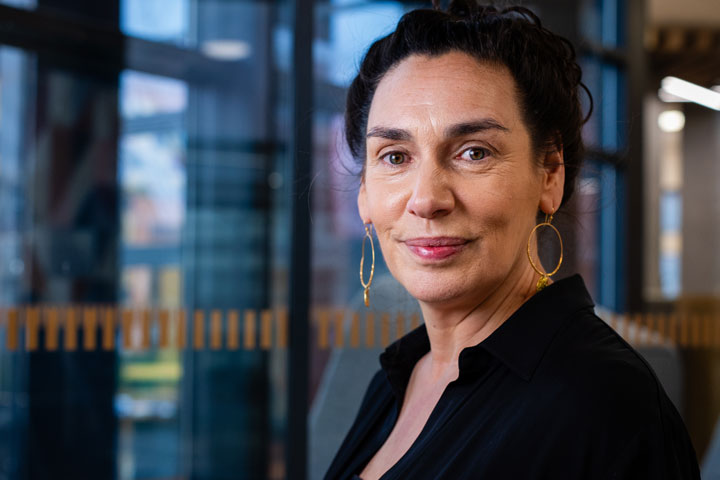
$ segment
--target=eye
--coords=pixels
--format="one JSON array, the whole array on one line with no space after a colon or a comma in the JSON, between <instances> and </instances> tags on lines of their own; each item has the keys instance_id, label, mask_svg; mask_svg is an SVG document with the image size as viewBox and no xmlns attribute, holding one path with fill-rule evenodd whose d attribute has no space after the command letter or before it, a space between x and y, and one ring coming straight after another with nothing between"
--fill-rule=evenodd
<instances>
[{"instance_id":1,"label":"eye","mask_svg":"<svg viewBox=\"0 0 720 480\"><path fill-rule=\"evenodd\" d=\"M406 159L405 158L405 154L398 152L390 152L381 157L385 161L393 165L400 165L404 163Z\"/></svg>"},{"instance_id":2,"label":"eye","mask_svg":"<svg viewBox=\"0 0 720 480\"><path fill-rule=\"evenodd\" d=\"M461 157L467 160L474 161L478 161L483 160L489 155L489 151L487 149L479 147L472 147L467 149L462 153Z\"/></svg>"}]
</instances>

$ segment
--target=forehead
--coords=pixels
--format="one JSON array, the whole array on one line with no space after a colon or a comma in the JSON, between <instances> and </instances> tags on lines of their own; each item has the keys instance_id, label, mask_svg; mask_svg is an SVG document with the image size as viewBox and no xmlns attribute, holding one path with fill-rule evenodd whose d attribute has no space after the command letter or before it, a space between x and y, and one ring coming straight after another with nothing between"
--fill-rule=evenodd
<instances>
[{"instance_id":1,"label":"forehead","mask_svg":"<svg viewBox=\"0 0 720 480\"><path fill-rule=\"evenodd\" d=\"M412 55L387 72L378 85L372 101L368 117L368 128L378 124L394 124L398 126L421 128L425 123L444 124L475 120L479 117L491 117L511 129L520 124L520 112L517 99L515 82L508 68L502 65L480 61L462 52L450 52L439 56Z\"/></svg>"}]
</instances>

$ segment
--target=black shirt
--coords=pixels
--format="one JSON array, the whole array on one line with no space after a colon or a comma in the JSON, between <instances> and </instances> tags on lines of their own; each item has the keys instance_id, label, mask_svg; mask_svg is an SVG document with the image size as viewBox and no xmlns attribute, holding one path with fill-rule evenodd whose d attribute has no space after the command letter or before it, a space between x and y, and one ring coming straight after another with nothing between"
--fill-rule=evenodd
<instances>
[{"instance_id":1,"label":"black shirt","mask_svg":"<svg viewBox=\"0 0 720 480\"><path fill-rule=\"evenodd\" d=\"M382 476L383 480L407 479L560 480L587 479L700 479L697 457L681 418L649 365L624 339L594 314L593 303L579 275L552 284L531 298L479 345L465 348L459 355L459 378L448 385L416 440L402 458ZM380 357L382 369L375 375L368 388L355 421L326 474L325 480L347 480L360 473L390 434L396 420L414 364L431 348L424 324L389 346Z\"/></svg>"}]
</instances>

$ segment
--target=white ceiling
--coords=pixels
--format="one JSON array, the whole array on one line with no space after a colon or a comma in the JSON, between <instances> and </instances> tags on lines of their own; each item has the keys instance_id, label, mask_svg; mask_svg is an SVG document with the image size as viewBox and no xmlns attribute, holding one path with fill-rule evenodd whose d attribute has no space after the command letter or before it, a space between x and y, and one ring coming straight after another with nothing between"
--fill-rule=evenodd
<instances>
[{"instance_id":1,"label":"white ceiling","mask_svg":"<svg viewBox=\"0 0 720 480\"><path fill-rule=\"evenodd\" d=\"M683 26L706 27L720 28L720 0L647 0L648 18L648 23L652 26L674 25Z\"/></svg>"}]
</instances>

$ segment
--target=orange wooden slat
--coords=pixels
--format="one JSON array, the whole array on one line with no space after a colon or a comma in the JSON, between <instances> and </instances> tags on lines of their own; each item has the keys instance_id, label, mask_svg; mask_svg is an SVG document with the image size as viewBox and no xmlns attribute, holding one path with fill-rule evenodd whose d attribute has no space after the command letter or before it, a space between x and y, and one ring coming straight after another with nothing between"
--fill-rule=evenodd
<instances>
[{"instance_id":1,"label":"orange wooden slat","mask_svg":"<svg viewBox=\"0 0 720 480\"><path fill-rule=\"evenodd\" d=\"M396 338L400 338L404 336L405 332L405 317L403 313L404 312L398 312L396 316Z\"/></svg>"},{"instance_id":2,"label":"orange wooden slat","mask_svg":"<svg viewBox=\"0 0 720 480\"><path fill-rule=\"evenodd\" d=\"M640 335L641 323L641 316L638 312L631 315L630 320L632 327L628 329L628 335L629 337L628 342L632 344L638 344L639 339Z\"/></svg>"},{"instance_id":3,"label":"orange wooden slat","mask_svg":"<svg viewBox=\"0 0 720 480\"><path fill-rule=\"evenodd\" d=\"M344 325L345 311L342 309L338 309L335 313L334 334L335 341L334 343L336 348L342 348L344 345Z\"/></svg>"},{"instance_id":4,"label":"orange wooden slat","mask_svg":"<svg viewBox=\"0 0 720 480\"><path fill-rule=\"evenodd\" d=\"M228 324L227 347L230 350L237 350L239 347L239 312L236 310L230 310L228 314Z\"/></svg>"},{"instance_id":5,"label":"orange wooden slat","mask_svg":"<svg viewBox=\"0 0 720 480\"><path fill-rule=\"evenodd\" d=\"M256 329L257 315L255 310L244 310L244 326L243 345L246 350L253 350L256 346Z\"/></svg>"},{"instance_id":6,"label":"orange wooden slat","mask_svg":"<svg viewBox=\"0 0 720 480\"><path fill-rule=\"evenodd\" d=\"M712 327L711 316L708 314L704 314L702 317L702 327L701 342L703 347L711 347L712 343Z\"/></svg>"},{"instance_id":7,"label":"orange wooden slat","mask_svg":"<svg viewBox=\"0 0 720 480\"><path fill-rule=\"evenodd\" d=\"M699 314L695 314L690 318L692 318L691 327L691 337L692 341L691 346L696 347L701 346L701 318Z\"/></svg>"},{"instance_id":8,"label":"orange wooden slat","mask_svg":"<svg viewBox=\"0 0 720 480\"><path fill-rule=\"evenodd\" d=\"M20 313L18 308L13 307L8 309L7 314L6 348L10 351L14 351L18 349L19 343L19 325Z\"/></svg>"},{"instance_id":9,"label":"orange wooden slat","mask_svg":"<svg viewBox=\"0 0 720 480\"><path fill-rule=\"evenodd\" d=\"M45 349L48 351L56 351L59 347L59 316L57 307L51 307L47 309L45 317Z\"/></svg>"},{"instance_id":10,"label":"orange wooden slat","mask_svg":"<svg viewBox=\"0 0 720 480\"><path fill-rule=\"evenodd\" d=\"M199 309L194 310L193 323L193 349L198 350L203 349L205 344L205 320L204 311Z\"/></svg>"},{"instance_id":11,"label":"orange wooden slat","mask_svg":"<svg viewBox=\"0 0 720 480\"><path fill-rule=\"evenodd\" d=\"M39 347L40 312L38 307L30 307L30 306L25 309L25 329L26 351L36 351Z\"/></svg>"},{"instance_id":12,"label":"orange wooden slat","mask_svg":"<svg viewBox=\"0 0 720 480\"><path fill-rule=\"evenodd\" d=\"M134 321L134 313L132 309L123 308L121 313L122 331L122 344L124 350L129 350L133 349L133 344L132 333Z\"/></svg>"},{"instance_id":13,"label":"orange wooden slat","mask_svg":"<svg viewBox=\"0 0 720 480\"><path fill-rule=\"evenodd\" d=\"M145 351L150 349L151 345L151 335L152 319L151 310L148 308L143 308L141 315L141 349Z\"/></svg>"},{"instance_id":14,"label":"orange wooden slat","mask_svg":"<svg viewBox=\"0 0 720 480\"><path fill-rule=\"evenodd\" d=\"M64 345L65 351L76 351L78 342L77 339L78 309L71 306L66 308L65 314Z\"/></svg>"},{"instance_id":15,"label":"orange wooden slat","mask_svg":"<svg viewBox=\"0 0 720 480\"><path fill-rule=\"evenodd\" d=\"M327 349L329 345L329 312L325 309L320 309L317 314L318 322L318 347L321 349Z\"/></svg>"},{"instance_id":16,"label":"orange wooden slat","mask_svg":"<svg viewBox=\"0 0 720 480\"><path fill-rule=\"evenodd\" d=\"M222 347L222 312L218 309L214 309L211 311L210 332L210 346L211 350L220 350Z\"/></svg>"},{"instance_id":17,"label":"orange wooden slat","mask_svg":"<svg viewBox=\"0 0 720 480\"><path fill-rule=\"evenodd\" d=\"M666 339L667 333L666 329L667 325L667 320L666 315L661 313L656 316L657 331L659 338L659 343L664 344Z\"/></svg>"},{"instance_id":18,"label":"orange wooden slat","mask_svg":"<svg viewBox=\"0 0 720 480\"><path fill-rule=\"evenodd\" d=\"M673 313L669 315L668 324L668 328L669 338L672 344L676 344L678 341L678 318L677 314Z\"/></svg>"},{"instance_id":19,"label":"orange wooden slat","mask_svg":"<svg viewBox=\"0 0 720 480\"><path fill-rule=\"evenodd\" d=\"M679 316L680 330L680 346L689 346L690 338L690 318L688 314L682 314Z\"/></svg>"},{"instance_id":20,"label":"orange wooden slat","mask_svg":"<svg viewBox=\"0 0 720 480\"><path fill-rule=\"evenodd\" d=\"M381 346L386 347L390 342L390 313L384 312L381 316Z\"/></svg>"},{"instance_id":21,"label":"orange wooden slat","mask_svg":"<svg viewBox=\"0 0 720 480\"><path fill-rule=\"evenodd\" d=\"M359 348L359 322L360 324L359 318L360 316L358 312L353 312L352 315L350 331L350 344L351 348Z\"/></svg>"},{"instance_id":22,"label":"orange wooden slat","mask_svg":"<svg viewBox=\"0 0 720 480\"><path fill-rule=\"evenodd\" d=\"M653 345L657 343L656 326L656 315L650 312L646 314L646 324L647 330L646 339L646 343Z\"/></svg>"},{"instance_id":23,"label":"orange wooden slat","mask_svg":"<svg viewBox=\"0 0 720 480\"><path fill-rule=\"evenodd\" d=\"M83 313L83 348L87 351L94 351L97 347L97 312L95 307L84 307L82 311Z\"/></svg>"},{"instance_id":24,"label":"orange wooden slat","mask_svg":"<svg viewBox=\"0 0 720 480\"><path fill-rule=\"evenodd\" d=\"M170 322L170 313L168 309L163 308L159 310L158 315L158 348L163 349L170 347L170 330L169 326Z\"/></svg>"},{"instance_id":25,"label":"orange wooden slat","mask_svg":"<svg viewBox=\"0 0 720 480\"><path fill-rule=\"evenodd\" d=\"M272 310L266 309L261 311L260 334L260 348L266 350L272 348Z\"/></svg>"},{"instance_id":26,"label":"orange wooden slat","mask_svg":"<svg viewBox=\"0 0 720 480\"><path fill-rule=\"evenodd\" d=\"M420 317L418 313L413 313L411 316L410 322L410 326L411 330L413 330L419 327L420 323Z\"/></svg>"},{"instance_id":27,"label":"orange wooden slat","mask_svg":"<svg viewBox=\"0 0 720 480\"><path fill-rule=\"evenodd\" d=\"M177 312L176 319L177 332L176 339L176 344L178 349L185 349L187 346L187 309L182 308Z\"/></svg>"},{"instance_id":28,"label":"orange wooden slat","mask_svg":"<svg viewBox=\"0 0 720 480\"><path fill-rule=\"evenodd\" d=\"M115 347L115 307L106 307L103 312L102 319L102 348L106 351L112 351Z\"/></svg>"}]
</instances>

